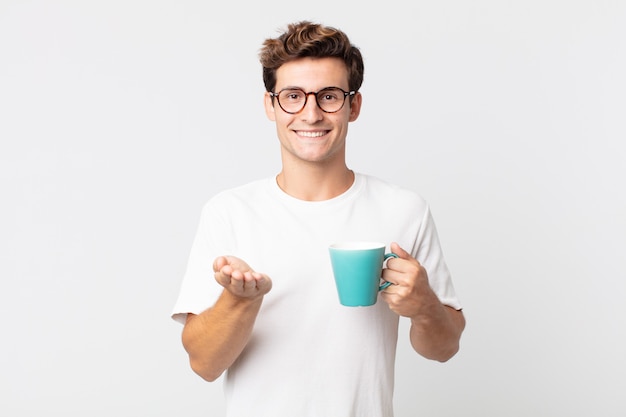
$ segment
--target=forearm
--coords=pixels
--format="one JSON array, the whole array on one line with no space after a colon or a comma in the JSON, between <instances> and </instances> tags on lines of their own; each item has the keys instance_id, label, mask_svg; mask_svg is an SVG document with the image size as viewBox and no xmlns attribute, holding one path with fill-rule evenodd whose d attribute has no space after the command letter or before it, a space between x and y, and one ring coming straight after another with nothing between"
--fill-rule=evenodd
<instances>
[{"instance_id":1,"label":"forearm","mask_svg":"<svg viewBox=\"0 0 626 417\"><path fill-rule=\"evenodd\" d=\"M410 339L414 350L426 358L444 362L450 359L458 352L460 339L462 333L465 326L465 320L462 312L442 304L438 301L427 308L429 309L411 318Z\"/></svg>"},{"instance_id":2,"label":"forearm","mask_svg":"<svg viewBox=\"0 0 626 417\"><path fill-rule=\"evenodd\" d=\"M253 328L254 323L262 302L262 297L251 299L242 299L234 296L227 291L224 291L213 307L196 316L188 317L182 336L184 346L189 356L191 368L199 375L207 381L213 381L229 368L241 353L248 342Z\"/></svg>"}]
</instances>

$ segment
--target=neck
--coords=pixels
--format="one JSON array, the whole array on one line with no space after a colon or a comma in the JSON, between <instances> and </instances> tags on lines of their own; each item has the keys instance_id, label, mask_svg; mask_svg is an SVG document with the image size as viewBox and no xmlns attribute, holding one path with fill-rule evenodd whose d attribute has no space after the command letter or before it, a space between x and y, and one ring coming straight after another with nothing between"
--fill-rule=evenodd
<instances>
[{"instance_id":1,"label":"neck","mask_svg":"<svg viewBox=\"0 0 626 417\"><path fill-rule=\"evenodd\" d=\"M339 196L350 188L354 182L355 178L353 171L349 170L346 165L334 167L330 166L320 166L317 164L311 164L311 166L299 166L297 170L289 170L284 167L276 178L279 187L286 193L301 200L310 201L324 201Z\"/></svg>"}]
</instances>

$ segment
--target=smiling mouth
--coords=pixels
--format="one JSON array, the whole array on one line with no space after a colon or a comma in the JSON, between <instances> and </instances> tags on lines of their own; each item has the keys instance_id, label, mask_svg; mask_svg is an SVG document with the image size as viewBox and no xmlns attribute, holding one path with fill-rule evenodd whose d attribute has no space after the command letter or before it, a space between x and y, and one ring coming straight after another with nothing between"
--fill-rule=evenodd
<instances>
[{"instance_id":1,"label":"smiling mouth","mask_svg":"<svg viewBox=\"0 0 626 417\"><path fill-rule=\"evenodd\" d=\"M327 134L329 132L327 131L296 131L296 132L299 136L311 138L316 138L321 137Z\"/></svg>"}]
</instances>

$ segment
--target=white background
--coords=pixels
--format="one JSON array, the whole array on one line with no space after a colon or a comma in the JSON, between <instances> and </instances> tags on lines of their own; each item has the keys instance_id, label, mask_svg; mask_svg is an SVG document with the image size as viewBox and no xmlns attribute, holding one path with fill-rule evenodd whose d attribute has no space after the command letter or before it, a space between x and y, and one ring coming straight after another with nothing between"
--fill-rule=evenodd
<instances>
[{"instance_id":1,"label":"white background","mask_svg":"<svg viewBox=\"0 0 626 417\"><path fill-rule=\"evenodd\" d=\"M412 353L404 330L399 344L395 416L625 416L626 248L625 144L626 86L626 3L621 0L431 1L259 1L218 3L206 1L0 1L0 311L2 339L0 346L0 416L221 416L224 410L221 382L207 384L190 371L180 340L181 326L169 319L203 202L219 190L277 173L280 168L274 128L262 111L263 88L257 54L262 41L292 21L310 19L343 28L365 56L364 106L360 119L351 125L348 149L350 167L416 190L430 202L468 322L460 353L447 364L430 362Z\"/></svg>"}]
</instances>

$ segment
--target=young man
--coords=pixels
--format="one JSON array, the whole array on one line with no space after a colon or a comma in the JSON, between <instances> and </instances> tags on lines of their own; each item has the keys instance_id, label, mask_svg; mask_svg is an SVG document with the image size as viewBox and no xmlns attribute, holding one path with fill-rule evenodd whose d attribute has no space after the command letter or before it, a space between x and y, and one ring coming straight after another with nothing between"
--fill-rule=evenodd
<instances>
[{"instance_id":1,"label":"young man","mask_svg":"<svg viewBox=\"0 0 626 417\"><path fill-rule=\"evenodd\" d=\"M205 205L173 317L185 324L182 338L193 370L209 382L218 378L224 371L228 417L356 416L392 417L394 366L399 316L411 319L410 340L415 351L427 358L445 362L457 352L465 322L440 247L437 233L427 205L417 194L350 170L345 163L348 124L358 118L363 100L359 91L363 78L363 61L360 53L340 30L306 22L289 25L281 37L266 40L260 55L266 91L265 110L268 118L275 123L281 151L282 169L275 178L261 180L216 195ZM338 303L328 252L329 244L345 240L390 241L390 249L400 257L388 261L382 278L393 284L381 292L377 303L369 307L344 307Z\"/></svg>"}]
</instances>

